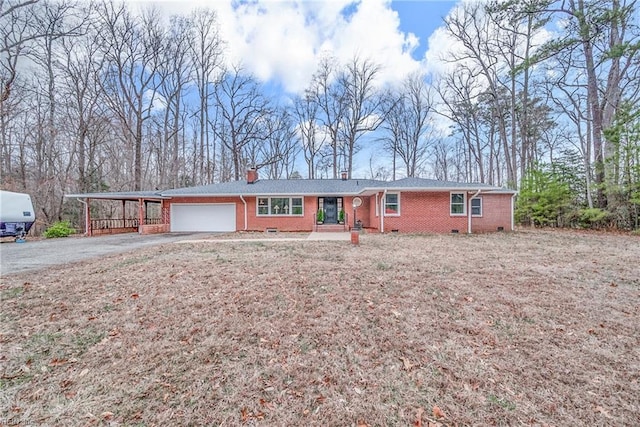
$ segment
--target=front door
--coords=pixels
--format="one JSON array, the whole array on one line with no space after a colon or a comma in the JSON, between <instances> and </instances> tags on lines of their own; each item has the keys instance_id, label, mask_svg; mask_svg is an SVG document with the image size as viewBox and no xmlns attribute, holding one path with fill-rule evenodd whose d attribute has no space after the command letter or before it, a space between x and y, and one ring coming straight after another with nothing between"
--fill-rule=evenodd
<instances>
[{"instance_id":1,"label":"front door","mask_svg":"<svg viewBox=\"0 0 640 427\"><path fill-rule=\"evenodd\" d=\"M325 215L324 222L330 224L336 224L338 219L337 214L337 198L333 197L324 197L324 210Z\"/></svg>"}]
</instances>

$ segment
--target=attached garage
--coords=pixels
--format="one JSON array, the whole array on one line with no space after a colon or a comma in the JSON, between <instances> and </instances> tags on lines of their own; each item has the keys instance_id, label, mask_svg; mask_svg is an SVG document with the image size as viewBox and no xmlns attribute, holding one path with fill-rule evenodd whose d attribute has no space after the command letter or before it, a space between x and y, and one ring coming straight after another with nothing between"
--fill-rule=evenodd
<instances>
[{"instance_id":1,"label":"attached garage","mask_svg":"<svg viewBox=\"0 0 640 427\"><path fill-rule=\"evenodd\" d=\"M171 204L171 232L231 232L236 231L236 208L235 204Z\"/></svg>"}]
</instances>

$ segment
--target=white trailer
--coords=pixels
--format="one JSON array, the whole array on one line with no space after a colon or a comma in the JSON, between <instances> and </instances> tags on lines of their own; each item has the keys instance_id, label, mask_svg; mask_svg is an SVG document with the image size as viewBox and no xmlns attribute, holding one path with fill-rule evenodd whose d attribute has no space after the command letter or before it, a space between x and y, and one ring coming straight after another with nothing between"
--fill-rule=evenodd
<instances>
[{"instance_id":1,"label":"white trailer","mask_svg":"<svg viewBox=\"0 0 640 427\"><path fill-rule=\"evenodd\" d=\"M16 239L23 238L28 232L35 221L35 213L30 195L22 193L18 193L0 190L0 237L15 237Z\"/></svg>"}]
</instances>

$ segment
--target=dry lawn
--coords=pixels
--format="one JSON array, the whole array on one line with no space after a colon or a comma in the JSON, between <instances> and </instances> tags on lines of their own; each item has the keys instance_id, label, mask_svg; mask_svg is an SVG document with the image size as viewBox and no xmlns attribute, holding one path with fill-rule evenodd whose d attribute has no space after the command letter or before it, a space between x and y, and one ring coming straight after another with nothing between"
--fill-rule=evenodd
<instances>
[{"instance_id":1,"label":"dry lawn","mask_svg":"<svg viewBox=\"0 0 640 427\"><path fill-rule=\"evenodd\" d=\"M269 241L176 243L36 273L5 276L1 283L0 424L80 426L100 425L153 426L183 425L436 426L471 425L640 426L640 240L637 236L527 230L510 234L470 235L362 235L359 248L347 242Z\"/></svg>"}]
</instances>

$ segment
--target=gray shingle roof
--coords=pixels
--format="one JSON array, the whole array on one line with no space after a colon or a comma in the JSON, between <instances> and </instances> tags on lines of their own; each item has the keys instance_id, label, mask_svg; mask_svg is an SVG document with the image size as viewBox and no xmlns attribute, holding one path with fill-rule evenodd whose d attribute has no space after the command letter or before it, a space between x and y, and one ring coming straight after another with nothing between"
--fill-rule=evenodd
<instances>
[{"instance_id":1,"label":"gray shingle roof","mask_svg":"<svg viewBox=\"0 0 640 427\"><path fill-rule=\"evenodd\" d=\"M394 181L384 181L364 179L352 179L348 180L334 179L312 180L301 179L285 180L259 180L252 184L242 181L229 182L169 190L160 193L164 196L217 196L228 195L232 196L243 195L357 195L371 192L389 190L438 191L461 190L475 191L480 190L488 190L495 192L515 193L514 191L485 184L475 184L451 182L417 178L405 178Z\"/></svg>"},{"instance_id":2,"label":"gray shingle roof","mask_svg":"<svg viewBox=\"0 0 640 427\"><path fill-rule=\"evenodd\" d=\"M162 196L188 196L227 195L285 195L289 194L302 195L313 195L322 194L327 195L360 194L370 188L381 188L385 183L380 181L361 179L344 180L338 179L310 180L302 179L294 179L290 180L259 180L250 185L245 181L237 181L163 191Z\"/></svg>"},{"instance_id":3,"label":"gray shingle roof","mask_svg":"<svg viewBox=\"0 0 640 427\"><path fill-rule=\"evenodd\" d=\"M163 199L178 196L191 196L195 197L216 196L232 196L245 195L249 196L270 195L321 195L326 196L363 195L385 190L394 191L456 191L473 191L482 190L497 193L516 194L513 190L476 183L462 183L419 178L405 178L394 181L384 181L365 179L351 179L347 180L333 179L310 180L306 179L278 180L259 180L249 185L245 180L166 190L154 191L118 192L75 194L68 194L64 197L121 200L136 200L140 198L153 199Z\"/></svg>"}]
</instances>

